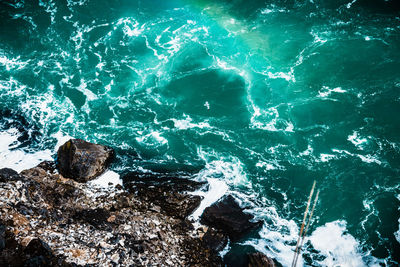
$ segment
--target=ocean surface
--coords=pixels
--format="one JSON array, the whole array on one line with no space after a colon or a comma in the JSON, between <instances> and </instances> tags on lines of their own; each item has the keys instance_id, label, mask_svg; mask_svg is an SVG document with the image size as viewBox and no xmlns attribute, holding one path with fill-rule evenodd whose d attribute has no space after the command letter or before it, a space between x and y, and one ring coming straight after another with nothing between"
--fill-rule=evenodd
<instances>
[{"instance_id":1,"label":"ocean surface","mask_svg":"<svg viewBox=\"0 0 400 267\"><path fill-rule=\"evenodd\" d=\"M400 6L399 1L363 0L211 1L202 0L138 1L118 0L44 1L0 1L0 167L12 167L19 171L55 157L56 148L70 137L79 138L111 146L116 149L118 157L112 167L113 172L121 175L132 170L192 173L194 179L209 181L213 200L226 193L233 194L256 218L265 220L263 228L224 250L227 266L238 266L245 252L257 250L275 258L284 266L290 265L309 191L315 179L320 195L299 265L310 266L397 266L400 262Z\"/></svg>"}]
</instances>

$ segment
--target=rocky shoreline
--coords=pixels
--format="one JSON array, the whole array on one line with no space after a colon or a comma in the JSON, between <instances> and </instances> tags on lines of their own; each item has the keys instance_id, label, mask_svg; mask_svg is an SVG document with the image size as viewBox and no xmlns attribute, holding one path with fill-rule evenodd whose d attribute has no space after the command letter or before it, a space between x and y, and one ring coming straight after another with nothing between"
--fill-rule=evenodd
<instances>
[{"instance_id":1,"label":"rocky shoreline","mask_svg":"<svg viewBox=\"0 0 400 267\"><path fill-rule=\"evenodd\" d=\"M57 162L44 162L33 168L18 173L11 169L0 169L0 266L224 266L219 252L225 248L229 240L235 241L248 232L258 228L263 222L252 222L253 217L242 210L233 197L227 196L204 211L200 222L206 225L195 228L188 217L200 204L202 197L188 193L206 187L206 184L167 174L141 173L129 173L124 178L124 186L102 188L85 183L97 177L106 170L113 157L113 150L104 146L90 143L77 139L72 139L59 148ZM276 266L273 261L261 253L249 254L248 266Z\"/></svg>"}]
</instances>

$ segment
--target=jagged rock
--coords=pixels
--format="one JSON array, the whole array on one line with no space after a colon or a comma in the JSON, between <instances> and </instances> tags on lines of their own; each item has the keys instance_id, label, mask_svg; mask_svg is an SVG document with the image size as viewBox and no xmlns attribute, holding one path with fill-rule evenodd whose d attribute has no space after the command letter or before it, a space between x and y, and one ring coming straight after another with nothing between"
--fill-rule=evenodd
<instances>
[{"instance_id":1,"label":"jagged rock","mask_svg":"<svg viewBox=\"0 0 400 267\"><path fill-rule=\"evenodd\" d=\"M57 163L57 167L60 173L65 177L71 178L79 182L85 182L93 179L103 173L112 159L114 154L113 150L110 148L102 145L90 143L80 139L71 139L59 148L57 155L58 156Z\"/></svg>"},{"instance_id":2,"label":"jagged rock","mask_svg":"<svg viewBox=\"0 0 400 267\"><path fill-rule=\"evenodd\" d=\"M5 225L0 221L0 266L64 266L68 267L73 265L66 262L60 257L56 257L52 252L48 245L41 240L37 238L32 238L29 243L25 246L21 245L16 239L15 234L7 230Z\"/></svg>"},{"instance_id":3,"label":"jagged rock","mask_svg":"<svg viewBox=\"0 0 400 267\"><path fill-rule=\"evenodd\" d=\"M206 185L204 183L198 182L183 178L179 178L163 174L153 173L147 173L143 174L139 173L128 173L123 179L127 190L132 192L137 196L144 199L148 202L156 205L155 209L159 206L166 214L180 219L184 219L194 211L200 204L202 198L199 196L189 195L184 192L197 190Z\"/></svg>"},{"instance_id":4,"label":"jagged rock","mask_svg":"<svg viewBox=\"0 0 400 267\"><path fill-rule=\"evenodd\" d=\"M3 168L1 169L0 170L0 182L7 182L9 181L22 179L22 178L15 170L8 168Z\"/></svg>"},{"instance_id":5,"label":"jagged rock","mask_svg":"<svg viewBox=\"0 0 400 267\"><path fill-rule=\"evenodd\" d=\"M262 253L258 252L254 253L248 254L248 267L275 267L275 264L273 260Z\"/></svg>"},{"instance_id":6,"label":"jagged rock","mask_svg":"<svg viewBox=\"0 0 400 267\"><path fill-rule=\"evenodd\" d=\"M88 223L98 228L102 228L102 226L105 226L109 224L107 220L110 216L110 212L104 209L98 208L96 209L88 209L77 211L74 216L74 220L75 219L79 221L83 221Z\"/></svg>"},{"instance_id":7,"label":"jagged rock","mask_svg":"<svg viewBox=\"0 0 400 267\"><path fill-rule=\"evenodd\" d=\"M231 240L235 241L239 239L248 232L258 228L262 225L262 221L255 222L251 222L253 216L249 214L243 212L243 210L231 195L228 195L218 202L206 208L201 218L201 222L209 226L214 227L221 230L227 234Z\"/></svg>"},{"instance_id":8,"label":"jagged rock","mask_svg":"<svg viewBox=\"0 0 400 267\"><path fill-rule=\"evenodd\" d=\"M57 261L51 251L47 244L44 243L44 242L37 238L31 240L27 246L25 247L24 252L27 258L27 263L26 261L25 265L30 266L54 266Z\"/></svg>"},{"instance_id":9,"label":"jagged rock","mask_svg":"<svg viewBox=\"0 0 400 267\"><path fill-rule=\"evenodd\" d=\"M212 250L219 251L223 250L224 248L227 244L228 240L228 238L222 231L214 229L210 227L210 229L209 227L204 235L203 234L202 240L205 245L206 246Z\"/></svg>"},{"instance_id":10,"label":"jagged rock","mask_svg":"<svg viewBox=\"0 0 400 267\"><path fill-rule=\"evenodd\" d=\"M121 188L100 188L87 183L78 183L53 171L51 162L40 164L34 168L22 171L20 175L23 179L0 184L0 266L47 266L50 261L50 266L111 266L115 265L126 266L221 266L221 259L217 252L206 246L204 242L194 235L193 226L182 216L189 211L186 201L181 205L183 211L179 212L180 204L175 201L174 216L169 215L163 209L167 206L158 205L150 201L148 195L155 197L156 193L172 199L174 194L179 194L178 199L185 199L185 193L175 191L174 187L181 189L202 186L188 181L181 184L167 182L161 191L151 191L158 186L140 183L141 194L125 191Z\"/></svg>"}]
</instances>

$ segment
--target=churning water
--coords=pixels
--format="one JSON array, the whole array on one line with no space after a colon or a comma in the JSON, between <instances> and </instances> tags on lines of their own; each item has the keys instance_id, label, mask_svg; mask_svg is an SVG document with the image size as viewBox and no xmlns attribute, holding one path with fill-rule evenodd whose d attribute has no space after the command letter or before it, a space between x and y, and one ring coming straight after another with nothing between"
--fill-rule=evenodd
<instances>
[{"instance_id":1,"label":"churning water","mask_svg":"<svg viewBox=\"0 0 400 267\"><path fill-rule=\"evenodd\" d=\"M261 230L230 246L225 261L234 266L243 252L255 248L275 258L285 266L290 264L309 190L315 178L321 191L314 222L300 264L318 266L334 266L397 265L400 261L399 205L400 201L400 10L398 2L381 0L235 1L178 0L162 1L149 0L13 1L0 2L0 167L12 167L21 170L53 156L55 147L70 136L113 146L119 155L112 169L120 174L134 169L187 171L195 174L196 179L210 181L215 194L228 192L236 196L256 217L266 221Z\"/></svg>"}]
</instances>

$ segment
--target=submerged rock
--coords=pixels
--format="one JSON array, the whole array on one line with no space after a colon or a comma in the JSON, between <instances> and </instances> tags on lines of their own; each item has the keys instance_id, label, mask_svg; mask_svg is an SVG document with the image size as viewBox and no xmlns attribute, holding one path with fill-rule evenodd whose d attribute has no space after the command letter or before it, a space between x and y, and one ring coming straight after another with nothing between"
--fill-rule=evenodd
<instances>
[{"instance_id":1,"label":"submerged rock","mask_svg":"<svg viewBox=\"0 0 400 267\"><path fill-rule=\"evenodd\" d=\"M204 213L201 217L201 222L209 226L211 226L221 230L227 234L231 240L235 241L239 239L243 236L250 231L258 228L262 225L263 221L254 222L250 221L255 217L251 215L243 212L243 210L231 195L228 195L218 202L205 209Z\"/></svg>"},{"instance_id":2,"label":"submerged rock","mask_svg":"<svg viewBox=\"0 0 400 267\"><path fill-rule=\"evenodd\" d=\"M93 179L103 173L112 159L114 153L112 149L102 145L90 143L80 139L71 139L59 148L57 155L58 156L57 163L57 167L60 173L65 177L71 178L79 182L85 182Z\"/></svg>"},{"instance_id":3,"label":"submerged rock","mask_svg":"<svg viewBox=\"0 0 400 267\"><path fill-rule=\"evenodd\" d=\"M276 266L273 260L262 253L258 252L254 253L248 254L248 267L274 267Z\"/></svg>"}]
</instances>

